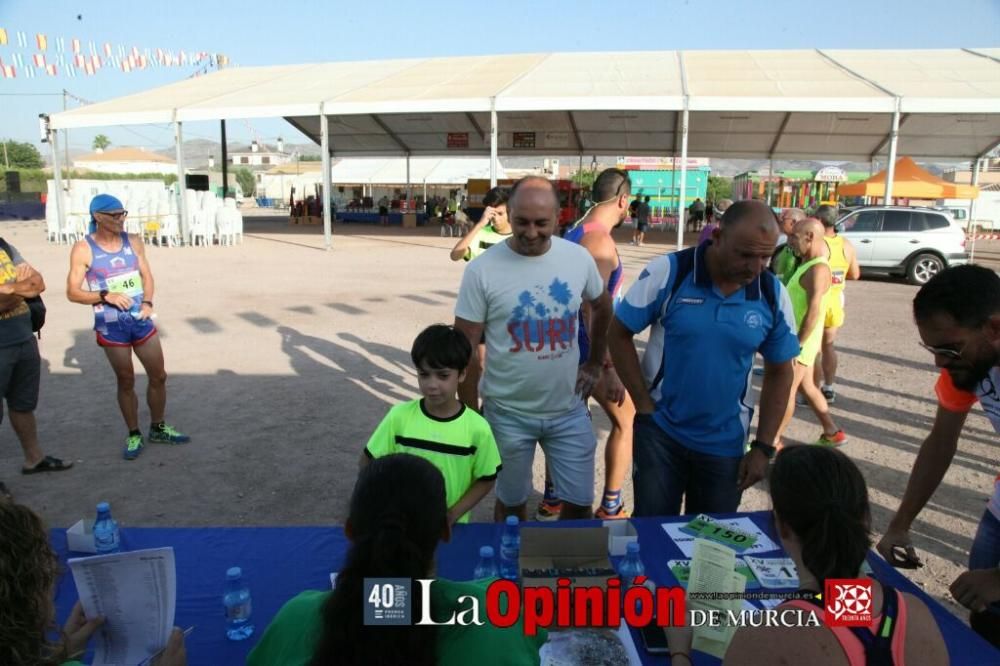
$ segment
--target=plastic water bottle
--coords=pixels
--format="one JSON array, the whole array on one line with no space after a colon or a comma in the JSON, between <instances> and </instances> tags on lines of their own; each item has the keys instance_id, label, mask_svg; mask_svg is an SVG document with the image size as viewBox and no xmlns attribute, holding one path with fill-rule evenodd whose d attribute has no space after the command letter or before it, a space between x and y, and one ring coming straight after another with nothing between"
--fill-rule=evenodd
<instances>
[{"instance_id":1,"label":"plastic water bottle","mask_svg":"<svg viewBox=\"0 0 1000 666\"><path fill-rule=\"evenodd\" d=\"M94 544L96 554L102 555L121 552L120 541L120 534L118 524L112 517L109 503L100 501L97 505L97 515L93 529Z\"/></svg>"},{"instance_id":2,"label":"plastic water bottle","mask_svg":"<svg viewBox=\"0 0 1000 666\"><path fill-rule=\"evenodd\" d=\"M480 559L473 573L474 580L487 579L493 579L498 577L498 569L493 547L488 545L480 547Z\"/></svg>"},{"instance_id":3,"label":"plastic water bottle","mask_svg":"<svg viewBox=\"0 0 1000 666\"><path fill-rule=\"evenodd\" d=\"M227 622L226 635L229 640L238 641L246 639L253 634L254 627L250 622L252 607L251 595L249 589L243 580L241 568L233 567L227 570L225 592L223 598Z\"/></svg>"},{"instance_id":4,"label":"plastic water bottle","mask_svg":"<svg viewBox=\"0 0 1000 666\"><path fill-rule=\"evenodd\" d=\"M501 538L500 563L500 573L503 579L514 580L519 579L519 560L520 544L519 521L517 516L511 515L506 517L506 523Z\"/></svg>"},{"instance_id":5,"label":"plastic water bottle","mask_svg":"<svg viewBox=\"0 0 1000 666\"><path fill-rule=\"evenodd\" d=\"M619 566L618 572L621 579L621 586L623 591L634 584L634 579L645 574L644 566L640 557L640 548L638 542L628 542L626 549L626 554Z\"/></svg>"}]
</instances>

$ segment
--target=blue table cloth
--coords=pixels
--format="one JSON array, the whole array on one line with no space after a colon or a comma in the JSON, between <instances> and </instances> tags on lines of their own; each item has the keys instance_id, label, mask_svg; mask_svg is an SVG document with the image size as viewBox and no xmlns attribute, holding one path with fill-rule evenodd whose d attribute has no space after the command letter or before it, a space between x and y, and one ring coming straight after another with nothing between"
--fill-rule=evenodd
<instances>
[{"instance_id":1,"label":"blue table cloth","mask_svg":"<svg viewBox=\"0 0 1000 666\"><path fill-rule=\"evenodd\" d=\"M305 589L330 589L329 573L340 570L348 544L340 527L270 527L262 528L122 528L122 544L126 551L167 546L174 547L178 582L175 624L183 628L196 627L187 640L189 663L193 666L241 665L271 619L286 601ZM943 633L953 665L994 666L1000 663L1000 653L873 552L868 558L876 578L926 601ZM451 542L440 544L437 555L438 576L455 580L471 579L480 545L499 545L501 525L491 524L456 525ZM684 557L660 525L665 522L688 522L690 517L632 519L639 537L646 574L659 585L677 584L667 565L667 561ZM222 597L226 569L232 566L242 567L253 597L254 636L240 643L226 640ZM67 571L58 584L56 603L59 621L64 622L77 598L71 575ZM731 514L749 517L778 543L769 512ZM63 563L68 556L64 531L52 530L52 541ZM644 664L668 664L667 659L646 654L636 631L632 634ZM694 661L697 666L720 663L708 655L696 652ZM554 529L598 523L544 524Z\"/></svg>"}]
</instances>

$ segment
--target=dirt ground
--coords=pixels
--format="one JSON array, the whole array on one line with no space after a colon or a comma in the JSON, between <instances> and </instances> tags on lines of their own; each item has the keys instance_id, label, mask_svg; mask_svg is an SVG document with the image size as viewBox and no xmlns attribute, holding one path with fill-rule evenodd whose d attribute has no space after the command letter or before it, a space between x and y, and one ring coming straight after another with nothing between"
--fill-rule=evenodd
<instances>
[{"instance_id":1,"label":"dirt ground","mask_svg":"<svg viewBox=\"0 0 1000 666\"><path fill-rule=\"evenodd\" d=\"M194 437L188 446L148 445L140 459L126 463L121 455L126 432L115 400L115 380L94 338L90 309L69 303L64 296L69 247L45 243L43 222L5 222L1 232L47 279L48 321L41 341L43 372L38 424L45 452L76 461L72 472L31 476L19 475L20 450L9 426L1 428L0 477L21 501L35 508L53 526L66 526L92 513L95 502L109 500L119 521L132 526L291 525L342 523L355 476L356 460L370 433L391 404L416 396L416 380L408 358L411 340L428 323L450 322L464 264L447 260L453 239L438 237L436 228L404 229L354 225L338 226L328 253L318 227L293 227L273 219L247 217L245 244L226 248L148 248L156 283L155 301L169 375L168 420ZM884 527L898 504L918 448L929 429L935 408L932 359L919 346L908 308L916 289L899 281L875 278L848 285L848 319L840 339L840 375L834 416L852 439L844 450L857 461L869 482L876 532ZM914 526L914 537L927 565L913 575L918 583L960 616L946 589L966 563L971 540L997 472L996 435L977 410L968 421L958 454L939 490ZM643 248L628 246L624 229L620 246L629 284L649 259L672 248L674 237L654 231ZM820 433L808 408L801 407L788 438L808 442ZM768 508L766 494L757 487L744 495L743 510ZM596 407L601 460L607 421ZM476 508L477 520L489 520L492 497ZM540 455L535 464L535 490L541 492L543 468ZM983 258L1000 257L995 247L979 243ZM595 492L601 493L604 466L599 464ZM631 486L625 485L626 503L631 506Z\"/></svg>"}]
</instances>

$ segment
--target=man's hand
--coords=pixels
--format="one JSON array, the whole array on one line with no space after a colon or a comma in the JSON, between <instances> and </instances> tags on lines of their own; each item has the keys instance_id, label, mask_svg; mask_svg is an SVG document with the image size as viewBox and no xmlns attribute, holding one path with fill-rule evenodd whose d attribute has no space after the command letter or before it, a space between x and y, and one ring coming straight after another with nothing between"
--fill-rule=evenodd
<instances>
[{"instance_id":1,"label":"man's hand","mask_svg":"<svg viewBox=\"0 0 1000 666\"><path fill-rule=\"evenodd\" d=\"M583 400L587 400L590 396L594 387L600 378L602 367L601 362L594 362L588 361L579 367L578 372L575 391Z\"/></svg>"},{"instance_id":2,"label":"man's hand","mask_svg":"<svg viewBox=\"0 0 1000 666\"><path fill-rule=\"evenodd\" d=\"M498 212L496 208L492 207L486 207L478 222L476 224L474 228L478 230L484 227L489 223L491 223Z\"/></svg>"},{"instance_id":3,"label":"man's hand","mask_svg":"<svg viewBox=\"0 0 1000 666\"><path fill-rule=\"evenodd\" d=\"M86 618L80 601L77 601L72 610L69 618L62 629L66 637L65 642L68 656L72 658L82 655L86 651L87 643L95 631L104 623L105 619L99 616L92 619Z\"/></svg>"},{"instance_id":4,"label":"man's hand","mask_svg":"<svg viewBox=\"0 0 1000 666\"><path fill-rule=\"evenodd\" d=\"M982 612L986 610L988 605L1000 601L1000 569L994 568L990 569L980 569L967 571L960 575L952 584L949 589L956 600L961 604L974 612Z\"/></svg>"},{"instance_id":5,"label":"man's hand","mask_svg":"<svg viewBox=\"0 0 1000 666\"><path fill-rule=\"evenodd\" d=\"M751 448L744 456L739 465L737 482L740 490L745 490L764 478L766 474L769 462L769 459L765 453L755 448Z\"/></svg>"},{"instance_id":6,"label":"man's hand","mask_svg":"<svg viewBox=\"0 0 1000 666\"><path fill-rule=\"evenodd\" d=\"M608 401L621 406L624 402L626 395L626 390L624 386L613 367L604 368L602 379L605 389L603 398Z\"/></svg>"},{"instance_id":7,"label":"man's hand","mask_svg":"<svg viewBox=\"0 0 1000 666\"><path fill-rule=\"evenodd\" d=\"M140 309L140 313L138 318L141 320L147 320L153 315L153 310L151 306L147 303L143 303Z\"/></svg>"},{"instance_id":8,"label":"man's hand","mask_svg":"<svg viewBox=\"0 0 1000 666\"><path fill-rule=\"evenodd\" d=\"M129 310L132 307L133 299L124 293L108 293L105 298L105 302L123 311Z\"/></svg>"},{"instance_id":9,"label":"man's hand","mask_svg":"<svg viewBox=\"0 0 1000 666\"><path fill-rule=\"evenodd\" d=\"M23 263L16 266L16 281L20 282L21 281L28 279L34 274L34 270L28 263Z\"/></svg>"},{"instance_id":10,"label":"man's hand","mask_svg":"<svg viewBox=\"0 0 1000 666\"><path fill-rule=\"evenodd\" d=\"M877 550L888 563L897 568L910 569L922 567L923 564L912 545L908 530L898 529L890 526L876 546Z\"/></svg>"},{"instance_id":11,"label":"man's hand","mask_svg":"<svg viewBox=\"0 0 1000 666\"><path fill-rule=\"evenodd\" d=\"M183 631L179 627L174 627L162 654L153 662L155 666L187 666L185 639Z\"/></svg>"}]
</instances>

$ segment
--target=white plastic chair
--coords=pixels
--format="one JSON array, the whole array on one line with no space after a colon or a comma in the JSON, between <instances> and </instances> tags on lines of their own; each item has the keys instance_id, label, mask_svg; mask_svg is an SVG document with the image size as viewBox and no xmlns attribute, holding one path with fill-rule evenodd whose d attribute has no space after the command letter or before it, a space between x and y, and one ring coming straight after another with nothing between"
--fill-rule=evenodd
<instances>
[{"instance_id":1,"label":"white plastic chair","mask_svg":"<svg viewBox=\"0 0 1000 666\"><path fill-rule=\"evenodd\" d=\"M188 235L188 243L194 246L198 244L199 237L203 245L207 246L212 241L212 232L210 228L210 219L205 211L197 210L189 214L190 221Z\"/></svg>"},{"instance_id":2,"label":"white plastic chair","mask_svg":"<svg viewBox=\"0 0 1000 666\"><path fill-rule=\"evenodd\" d=\"M169 246L177 245L180 243L179 232L179 216L175 214L165 214L160 217L160 227L158 233L158 240L159 244Z\"/></svg>"}]
</instances>

